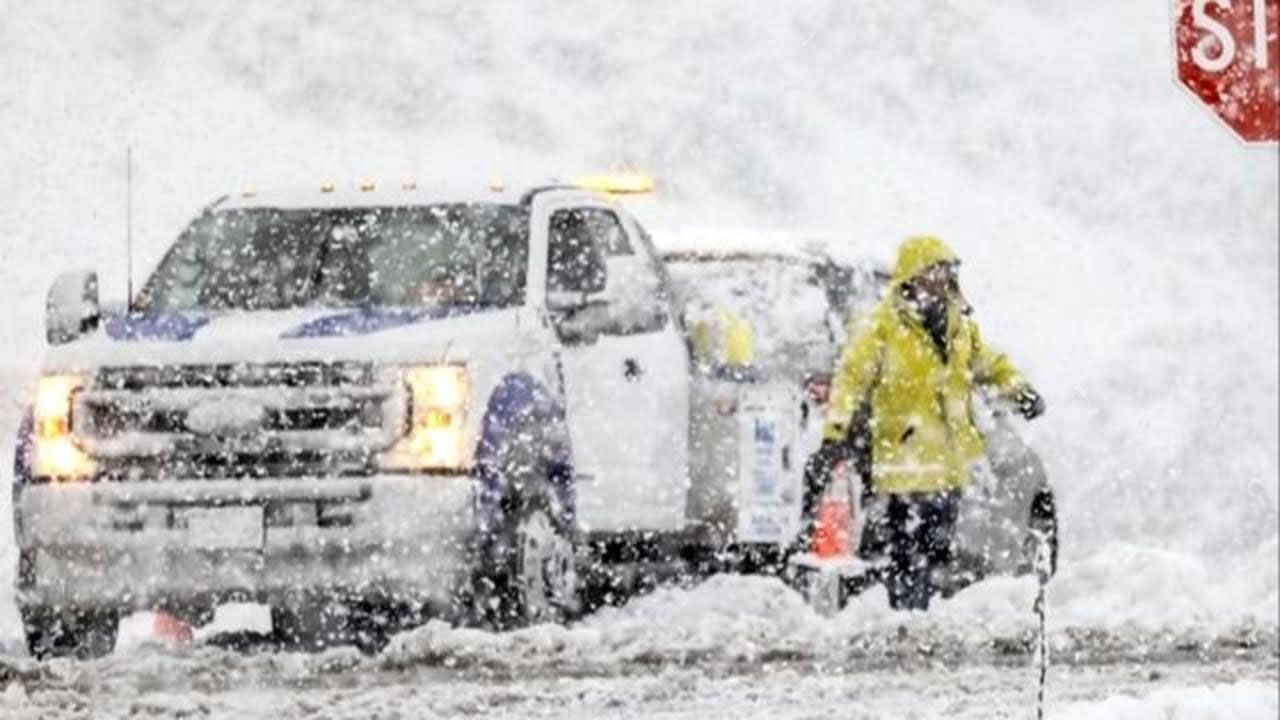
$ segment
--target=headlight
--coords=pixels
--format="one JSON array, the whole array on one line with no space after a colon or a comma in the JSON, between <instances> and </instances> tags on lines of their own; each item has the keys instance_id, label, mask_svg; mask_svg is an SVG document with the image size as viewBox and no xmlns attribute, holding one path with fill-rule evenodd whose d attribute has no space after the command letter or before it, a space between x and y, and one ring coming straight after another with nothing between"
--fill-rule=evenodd
<instances>
[{"instance_id":1,"label":"headlight","mask_svg":"<svg viewBox=\"0 0 1280 720\"><path fill-rule=\"evenodd\" d=\"M465 464L463 432L469 389L465 368L457 365L442 365L405 368L403 379L408 395L408 420L405 437L383 455L380 462L384 468L394 470L457 469Z\"/></svg>"},{"instance_id":2,"label":"headlight","mask_svg":"<svg viewBox=\"0 0 1280 720\"><path fill-rule=\"evenodd\" d=\"M72 434L72 401L75 393L83 384L83 378L66 375L52 375L41 377L38 382L33 412L34 427L33 464L34 476L42 477L72 478L86 476L94 470L93 462L75 443Z\"/></svg>"}]
</instances>

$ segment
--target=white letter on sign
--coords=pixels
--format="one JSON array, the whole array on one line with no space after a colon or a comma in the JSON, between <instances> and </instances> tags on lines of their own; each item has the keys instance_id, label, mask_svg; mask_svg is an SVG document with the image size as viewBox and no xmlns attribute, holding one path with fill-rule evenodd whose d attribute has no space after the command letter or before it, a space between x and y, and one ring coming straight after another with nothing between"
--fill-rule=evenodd
<instances>
[{"instance_id":1,"label":"white letter on sign","mask_svg":"<svg viewBox=\"0 0 1280 720\"><path fill-rule=\"evenodd\" d=\"M1256 68L1265 69L1268 65L1268 52L1266 28L1267 24L1265 0L1254 0L1253 7L1253 21L1255 54L1254 63Z\"/></svg>"},{"instance_id":2,"label":"white letter on sign","mask_svg":"<svg viewBox=\"0 0 1280 720\"><path fill-rule=\"evenodd\" d=\"M1231 0L1193 0L1193 23L1195 27L1208 31L1220 43L1221 48L1215 58L1209 58L1204 48L1211 35L1204 35L1192 50L1192 59L1196 65L1206 72L1220 72L1230 65L1234 58L1236 48L1235 41L1229 30L1206 13L1206 6L1211 3L1218 6L1223 6L1227 11L1231 11Z\"/></svg>"}]
</instances>

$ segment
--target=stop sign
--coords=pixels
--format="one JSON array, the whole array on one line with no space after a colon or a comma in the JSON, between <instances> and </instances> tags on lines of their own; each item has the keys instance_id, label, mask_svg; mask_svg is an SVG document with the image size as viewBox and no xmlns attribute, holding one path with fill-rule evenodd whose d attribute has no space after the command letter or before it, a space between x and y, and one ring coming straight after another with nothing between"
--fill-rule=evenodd
<instances>
[{"instance_id":1,"label":"stop sign","mask_svg":"<svg viewBox=\"0 0 1280 720\"><path fill-rule=\"evenodd\" d=\"M1277 142L1280 138L1280 0L1176 0L1174 17L1178 80L1218 116L1243 140L1250 143Z\"/></svg>"}]
</instances>

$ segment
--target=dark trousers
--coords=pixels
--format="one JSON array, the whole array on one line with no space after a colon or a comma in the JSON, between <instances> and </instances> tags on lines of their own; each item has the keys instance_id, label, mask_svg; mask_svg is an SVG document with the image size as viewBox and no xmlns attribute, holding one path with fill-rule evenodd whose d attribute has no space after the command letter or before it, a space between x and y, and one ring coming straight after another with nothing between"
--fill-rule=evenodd
<instances>
[{"instance_id":1,"label":"dark trousers","mask_svg":"<svg viewBox=\"0 0 1280 720\"><path fill-rule=\"evenodd\" d=\"M959 505L959 490L937 493L894 494L889 496L886 518L888 525L891 564L886 582L891 608L907 610L927 610L934 589L932 577L934 569L950 562Z\"/></svg>"}]
</instances>

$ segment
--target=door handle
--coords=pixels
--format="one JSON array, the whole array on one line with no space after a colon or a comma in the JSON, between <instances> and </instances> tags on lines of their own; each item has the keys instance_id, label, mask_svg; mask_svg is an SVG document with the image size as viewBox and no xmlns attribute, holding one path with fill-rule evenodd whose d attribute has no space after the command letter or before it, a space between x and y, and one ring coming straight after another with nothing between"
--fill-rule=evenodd
<instances>
[{"instance_id":1,"label":"door handle","mask_svg":"<svg viewBox=\"0 0 1280 720\"><path fill-rule=\"evenodd\" d=\"M626 358L623 363L624 377L629 381L637 381L643 374L643 370L637 361L633 358Z\"/></svg>"}]
</instances>

